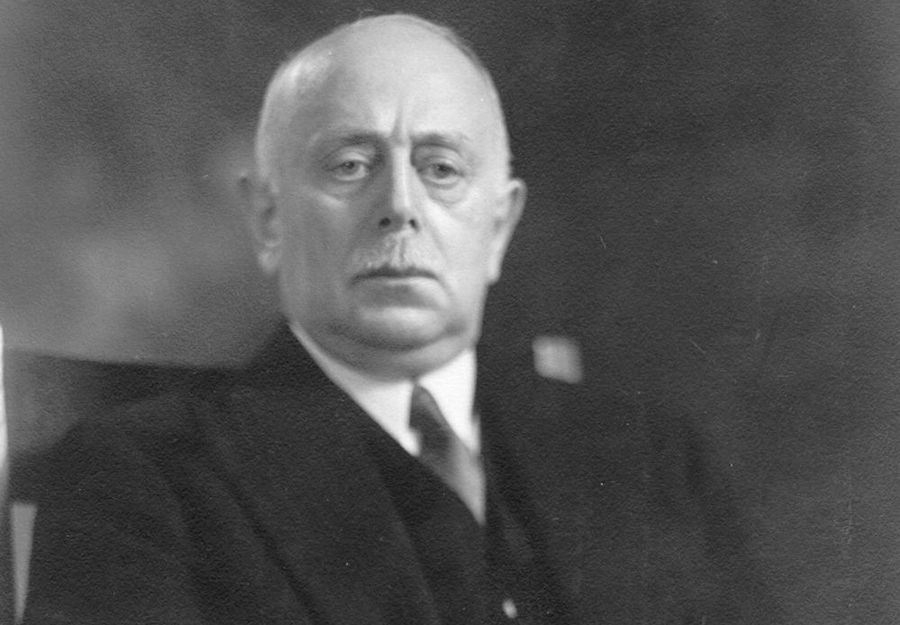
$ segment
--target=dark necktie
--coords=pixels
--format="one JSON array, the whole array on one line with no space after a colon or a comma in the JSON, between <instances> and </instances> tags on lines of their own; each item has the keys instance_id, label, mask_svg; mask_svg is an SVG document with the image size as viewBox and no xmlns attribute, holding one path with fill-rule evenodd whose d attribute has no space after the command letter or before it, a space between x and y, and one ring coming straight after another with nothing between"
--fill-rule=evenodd
<instances>
[{"instance_id":1,"label":"dark necktie","mask_svg":"<svg viewBox=\"0 0 900 625\"><path fill-rule=\"evenodd\" d=\"M420 435L420 448L419 459L449 486L467 506L479 523L484 524L485 508L485 493L484 474L479 455L472 453L454 433L445 419L431 394L423 387L414 385L410 409L410 427Z\"/></svg>"}]
</instances>

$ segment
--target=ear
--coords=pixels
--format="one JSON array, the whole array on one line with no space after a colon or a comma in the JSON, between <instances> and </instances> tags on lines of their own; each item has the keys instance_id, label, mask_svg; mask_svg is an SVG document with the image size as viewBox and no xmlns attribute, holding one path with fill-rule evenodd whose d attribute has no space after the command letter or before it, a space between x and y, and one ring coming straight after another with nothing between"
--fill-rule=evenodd
<instances>
[{"instance_id":1,"label":"ear","mask_svg":"<svg viewBox=\"0 0 900 625\"><path fill-rule=\"evenodd\" d=\"M510 241L524 209L527 192L525 183L520 179L513 178L507 181L505 189L500 199L497 212L494 217L493 236L488 261L488 276L490 284L496 283L501 274L502 263Z\"/></svg>"},{"instance_id":2,"label":"ear","mask_svg":"<svg viewBox=\"0 0 900 625\"><path fill-rule=\"evenodd\" d=\"M249 173L244 173L241 177L239 183L241 193L249 208L249 223L258 263L264 273L270 275L275 273L279 268L283 237L283 225L272 188L269 182L261 179L257 176Z\"/></svg>"}]
</instances>

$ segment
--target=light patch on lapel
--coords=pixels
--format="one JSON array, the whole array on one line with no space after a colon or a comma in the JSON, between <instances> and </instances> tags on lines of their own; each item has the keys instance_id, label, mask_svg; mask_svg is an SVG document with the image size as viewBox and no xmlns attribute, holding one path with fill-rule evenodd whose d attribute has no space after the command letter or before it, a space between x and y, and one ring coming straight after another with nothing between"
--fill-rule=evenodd
<instances>
[{"instance_id":1,"label":"light patch on lapel","mask_svg":"<svg viewBox=\"0 0 900 625\"><path fill-rule=\"evenodd\" d=\"M535 369L540 376L573 384L581 383L583 379L583 369L580 349L577 343L569 337L547 335L541 335L534 339L533 346Z\"/></svg>"}]
</instances>

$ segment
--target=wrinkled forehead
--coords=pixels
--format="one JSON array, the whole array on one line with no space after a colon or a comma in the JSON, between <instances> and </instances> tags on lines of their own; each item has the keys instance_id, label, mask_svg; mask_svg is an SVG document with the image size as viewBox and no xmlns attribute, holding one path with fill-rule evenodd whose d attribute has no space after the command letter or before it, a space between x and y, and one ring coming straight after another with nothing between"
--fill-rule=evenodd
<instances>
[{"instance_id":1,"label":"wrinkled forehead","mask_svg":"<svg viewBox=\"0 0 900 625\"><path fill-rule=\"evenodd\" d=\"M385 121L378 117L404 114L408 122L467 128L478 134L496 133L500 120L483 77L466 59L447 46L437 50L420 47L381 49L368 54L365 47L343 48L332 57L330 66L315 86L295 95L294 102L297 117L321 123L327 120L362 121L374 115L369 122L377 125Z\"/></svg>"},{"instance_id":2,"label":"wrinkled forehead","mask_svg":"<svg viewBox=\"0 0 900 625\"><path fill-rule=\"evenodd\" d=\"M300 121L316 124L331 121L359 122L371 111L387 111L408 105L426 122L467 127L497 148L501 159L509 161L505 126L498 96L487 73L450 40L419 26L398 22L384 22L363 27L342 29L316 42L301 52L274 77L267 95L259 130L257 149L260 160L276 156L271 152L280 138Z\"/></svg>"}]
</instances>

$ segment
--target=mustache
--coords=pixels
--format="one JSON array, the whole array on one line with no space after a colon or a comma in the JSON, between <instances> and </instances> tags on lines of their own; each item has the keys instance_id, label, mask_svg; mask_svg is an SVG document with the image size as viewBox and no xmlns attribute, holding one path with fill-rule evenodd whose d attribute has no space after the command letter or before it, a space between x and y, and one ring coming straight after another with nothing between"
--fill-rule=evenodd
<instances>
[{"instance_id":1,"label":"mustache","mask_svg":"<svg viewBox=\"0 0 900 625\"><path fill-rule=\"evenodd\" d=\"M375 247L356 251L351 260L352 274L355 280L373 277L408 277L415 276L437 278L439 273L434 253L430 251L417 246L413 246L405 241L388 241Z\"/></svg>"}]
</instances>

